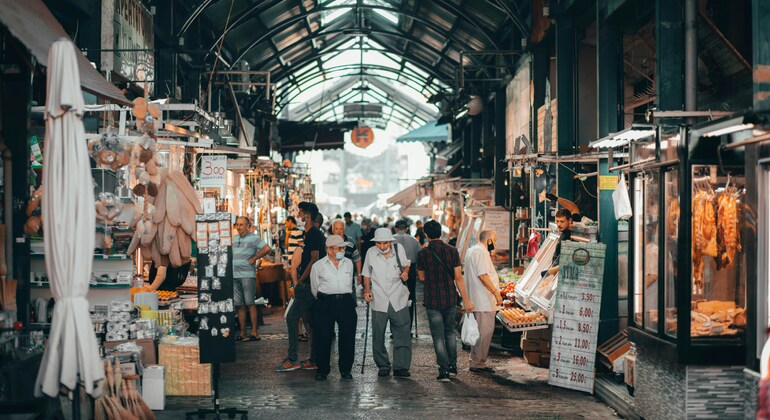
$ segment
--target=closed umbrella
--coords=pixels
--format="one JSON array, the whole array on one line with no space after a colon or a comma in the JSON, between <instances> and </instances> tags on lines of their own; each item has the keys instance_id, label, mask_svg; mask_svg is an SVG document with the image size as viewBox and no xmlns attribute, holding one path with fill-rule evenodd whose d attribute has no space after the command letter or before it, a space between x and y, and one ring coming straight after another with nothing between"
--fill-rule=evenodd
<instances>
[{"instance_id":1,"label":"closed umbrella","mask_svg":"<svg viewBox=\"0 0 770 420\"><path fill-rule=\"evenodd\" d=\"M53 43L48 54L47 78L46 127L44 158L42 209L46 268L55 304L50 334L36 382L35 393L38 397L45 395L56 397L62 385L71 390L76 388L78 379L84 383L86 393L98 398L101 390L97 383L104 378L104 370L98 352L98 346L89 315L89 305L86 297L92 268L95 237L95 214L93 185L82 117L85 109L80 84L76 48L69 39L60 39Z\"/></svg>"}]
</instances>

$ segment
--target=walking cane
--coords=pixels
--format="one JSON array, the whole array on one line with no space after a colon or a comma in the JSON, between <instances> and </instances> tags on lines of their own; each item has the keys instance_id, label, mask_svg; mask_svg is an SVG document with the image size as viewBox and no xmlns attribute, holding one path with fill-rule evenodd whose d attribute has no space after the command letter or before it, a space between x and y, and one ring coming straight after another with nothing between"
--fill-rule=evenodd
<instances>
[{"instance_id":1,"label":"walking cane","mask_svg":"<svg viewBox=\"0 0 770 420\"><path fill-rule=\"evenodd\" d=\"M365 335L364 350L363 354L361 370L361 374L364 374L364 369L366 357L367 343L368 339L369 321L369 306L370 306L369 302L367 302L366 307L366 320Z\"/></svg>"}]
</instances>

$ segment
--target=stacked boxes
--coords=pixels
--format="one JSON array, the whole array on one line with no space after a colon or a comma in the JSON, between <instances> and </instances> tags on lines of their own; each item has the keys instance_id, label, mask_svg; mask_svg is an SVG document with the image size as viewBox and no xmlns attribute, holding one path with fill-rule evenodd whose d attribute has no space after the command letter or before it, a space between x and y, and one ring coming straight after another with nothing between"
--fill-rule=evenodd
<instances>
[{"instance_id":1,"label":"stacked boxes","mask_svg":"<svg viewBox=\"0 0 770 420\"><path fill-rule=\"evenodd\" d=\"M129 301L112 301L108 310L108 319L106 331L106 336L105 340L109 342L115 341L128 340L130 336L130 330L131 312L133 309L133 304Z\"/></svg>"},{"instance_id":2,"label":"stacked boxes","mask_svg":"<svg viewBox=\"0 0 770 420\"><path fill-rule=\"evenodd\" d=\"M551 328L547 329L529 330L522 333L521 347L524 352L524 358L529 365L548 368L550 361Z\"/></svg>"},{"instance_id":3,"label":"stacked boxes","mask_svg":"<svg viewBox=\"0 0 770 420\"><path fill-rule=\"evenodd\" d=\"M167 396L211 396L211 364L199 364L199 347L197 343L173 344L162 343L158 346L159 364L165 367L165 392Z\"/></svg>"}]
</instances>

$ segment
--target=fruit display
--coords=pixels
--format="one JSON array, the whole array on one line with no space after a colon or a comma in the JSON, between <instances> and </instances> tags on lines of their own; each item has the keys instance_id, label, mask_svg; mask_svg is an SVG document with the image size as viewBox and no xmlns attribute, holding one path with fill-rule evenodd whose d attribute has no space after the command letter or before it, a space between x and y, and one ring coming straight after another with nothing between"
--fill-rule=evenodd
<instances>
[{"instance_id":1,"label":"fruit display","mask_svg":"<svg viewBox=\"0 0 770 420\"><path fill-rule=\"evenodd\" d=\"M520 279L521 275L515 273L512 268L506 267L507 268L502 268L497 271L500 283L515 283Z\"/></svg>"},{"instance_id":2,"label":"fruit display","mask_svg":"<svg viewBox=\"0 0 770 420\"><path fill-rule=\"evenodd\" d=\"M546 316L538 312L527 312L519 308L507 308L500 311L505 320L514 327L520 327L532 324L538 324L547 322Z\"/></svg>"},{"instance_id":3,"label":"fruit display","mask_svg":"<svg viewBox=\"0 0 770 420\"><path fill-rule=\"evenodd\" d=\"M171 300L178 298L179 296L178 292L174 291L157 291L159 304L164 305L168 304Z\"/></svg>"}]
</instances>

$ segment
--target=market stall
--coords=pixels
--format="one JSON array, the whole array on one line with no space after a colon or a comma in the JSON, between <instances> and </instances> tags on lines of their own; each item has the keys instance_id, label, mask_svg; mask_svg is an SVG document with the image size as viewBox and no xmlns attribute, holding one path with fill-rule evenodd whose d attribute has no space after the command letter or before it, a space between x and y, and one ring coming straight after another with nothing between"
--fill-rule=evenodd
<instances>
[{"instance_id":1,"label":"market stall","mask_svg":"<svg viewBox=\"0 0 770 420\"><path fill-rule=\"evenodd\" d=\"M766 114L747 114L691 126L658 126L653 135L637 139L630 144L629 163L620 168L628 171L633 214L630 224L629 276L631 300L628 338L635 345L636 353L632 358L633 372L625 372L637 401L646 401L659 395L664 390L647 385L661 381L673 384L666 391L675 397L662 399L668 412L689 413L690 401L685 408L680 396L701 405L711 415L726 415L725 407L742 404L745 397L735 389L752 389L743 385L747 355L756 355L746 344L763 336L765 325L757 325L758 320L752 315L750 293L757 288L757 264L747 258L747 250L758 247L751 220L757 206L746 193L758 180L747 177L742 142L767 135L768 121ZM711 391L706 395L698 392L706 387Z\"/></svg>"}]
</instances>

